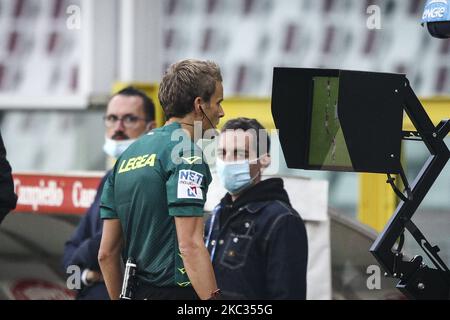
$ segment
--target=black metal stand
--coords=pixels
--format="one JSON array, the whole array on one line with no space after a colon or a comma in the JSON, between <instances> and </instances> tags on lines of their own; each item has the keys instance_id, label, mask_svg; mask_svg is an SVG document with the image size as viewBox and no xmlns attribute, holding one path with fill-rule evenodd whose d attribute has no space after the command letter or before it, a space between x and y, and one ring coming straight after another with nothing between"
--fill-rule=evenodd
<instances>
[{"instance_id":1,"label":"black metal stand","mask_svg":"<svg viewBox=\"0 0 450 320\"><path fill-rule=\"evenodd\" d=\"M450 152L443 140L450 131L450 120L441 121L439 125L435 127L407 81L404 88L397 88L396 93L404 95L404 108L418 132L403 132L403 139L407 140L411 137L415 140L421 140L425 143L431 154L412 186L409 197L402 199L394 214L385 228L375 241L370 250L380 264L386 271L387 275L400 279L396 287L410 299L450 299L450 271L439 256L439 247L431 245L420 231L414 224L411 219L418 207L445 166L450 157ZM403 235L406 228L422 248L433 263L436 268L431 268L425 265L421 256L416 256L410 261L405 261L401 251L404 237ZM400 243L396 250L394 246L400 237Z\"/></svg>"}]
</instances>

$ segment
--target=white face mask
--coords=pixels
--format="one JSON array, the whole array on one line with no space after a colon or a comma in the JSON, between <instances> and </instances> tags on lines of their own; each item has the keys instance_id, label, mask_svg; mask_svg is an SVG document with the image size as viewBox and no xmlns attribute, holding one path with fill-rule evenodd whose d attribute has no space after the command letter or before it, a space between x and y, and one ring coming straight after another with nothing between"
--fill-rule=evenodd
<instances>
[{"instance_id":1,"label":"white face mask","mask_svg":"<svg viewBox=\"0 0 450 320\"><path fill-rule=\"evenodd\" d=\"M239 193L252 185L258 174L253 177L250 176L250 162L256 162L259 158L251 161L247 160L234 162L225 162L218 157L216 160L216 169L220 180L225 188L230 194L235 195Z\"/></svg>"},{"instance_id":2,"label":"white face mask","mask_svg":"<svg viewBox=\"0 0 450 320\"><path fill-rule=\"evenodd\" d=\"M117 140L113 140L107 137L105 137L105 143L103 147L104 152L108 155L112 157L117 158L133 143L138 139Z\"/></svg>"}]
</instances>

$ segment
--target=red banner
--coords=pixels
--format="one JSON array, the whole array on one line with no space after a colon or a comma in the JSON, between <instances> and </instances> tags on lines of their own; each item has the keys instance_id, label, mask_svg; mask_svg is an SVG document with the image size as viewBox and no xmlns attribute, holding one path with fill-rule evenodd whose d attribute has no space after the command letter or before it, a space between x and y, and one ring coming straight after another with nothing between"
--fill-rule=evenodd
<instances>
[{"instance_id":1,"label":"red banner","mask_svg":"<svg viewBox=\"0 0 450 320\"><path fill-rule=\"evenodd\" d=\"M52 214L56 213L63 214L72 214L81 215L85 213L95 199L97 189L102 177L101 173L95 176L71 175L73 176L63 175L16 174L13 174L15 189L18 199L17 206L15 212L29 212L43 214Z\"/></svg>"}]
</instances>

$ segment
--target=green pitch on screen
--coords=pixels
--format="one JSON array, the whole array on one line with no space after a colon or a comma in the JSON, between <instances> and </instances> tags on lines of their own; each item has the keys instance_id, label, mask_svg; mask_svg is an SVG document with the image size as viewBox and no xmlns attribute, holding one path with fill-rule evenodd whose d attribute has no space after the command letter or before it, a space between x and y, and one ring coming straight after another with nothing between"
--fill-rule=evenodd
<instances>
[{"instance_id":1,"label":"green pitch on screen","mask_svg":"<svg viewBox=\"0 0 450 320\"><path fill-rule=\"evenodd\" d=\"M314 77L313 101L312 112L311 129L309 153L309 164L315 166L352 169L352 164L342 130L339 122L337 109L338 105L339 79L335 77Z\"/></svg>"}]
</instances>

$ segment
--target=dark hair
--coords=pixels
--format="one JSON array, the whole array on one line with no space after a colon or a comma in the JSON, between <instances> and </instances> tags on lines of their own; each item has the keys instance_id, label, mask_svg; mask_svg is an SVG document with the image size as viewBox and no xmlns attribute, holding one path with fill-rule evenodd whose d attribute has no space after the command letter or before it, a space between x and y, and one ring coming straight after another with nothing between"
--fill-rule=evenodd
<instances>
[{"instance_id":1,"label":"dark hair","mask_svg":"<svg viewBox=\"0 0 450 320\"><path fill-rule=\"evenodd\" d=\"M143 106L146 117L147 122L149 122L155 120L155 106L151 98L148 97L143 91L139 90L132 86L129 86L125 88L116 93L113 97L119 95L131 97L134 96L140 97L143 101Z\"/></svg>"},{"instance_id":2,"label":"dark hair","mask_svg":"<svg viewBox=\"0 0 450 320\"><path fill-rule=\"evenodd\" d=\"M252 119L243 117L238 118L230 119L224 125L221 130L222 133L228 130L238 130L240 129L244 131L252 130L256 133L257 153L260 157L260 139L266 139L267 147L267 153L270 153L270 138L266 130L256 119Z\"/></svg>"},{"instance_id":3,"label":"dark hair","mask_svg":"<svg viewBox=\"0 0 450 320\"><path fill-rule=\"evenodd\" d=\"M166 72L161 82L158 96L162 107L165 113L167 119L174 117L182 117L191 112L194 108L194 101L197 97L201 97L205 102L209 102L216 89L216 82L222 82L221 72L219 66L215 63L210 61L190 60L184 60L171 65Z\"/></svg>"}]
</instances>

